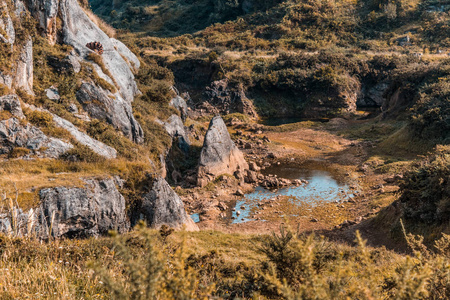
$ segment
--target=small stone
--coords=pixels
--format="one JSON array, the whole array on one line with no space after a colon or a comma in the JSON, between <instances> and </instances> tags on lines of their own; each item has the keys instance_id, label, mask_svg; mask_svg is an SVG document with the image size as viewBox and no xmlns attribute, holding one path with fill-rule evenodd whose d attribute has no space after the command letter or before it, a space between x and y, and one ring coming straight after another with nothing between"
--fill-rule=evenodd
<instances>
[{"instance_id":1,"label":"small stone","mask_svg":"<svg viewBox=\"0 0 450 300\"><path fill-rule=\"evenodd\" d=\"M57 88L53 86L48 89L45 90L47 98L53 101L59 101L61 98L59 94L59 92Z\"/></svg>"},{"instance_id":2,"label":"small stone","mask_svg":"<svg viewBox=\"0 0 450 300\"><path fill-rule=\"evenodd\" d=\"M69 105L68 110L70 112L76 114L79 112L78 107L76 106L77 105L73 103Z\"/></svg>"}]
</instances>

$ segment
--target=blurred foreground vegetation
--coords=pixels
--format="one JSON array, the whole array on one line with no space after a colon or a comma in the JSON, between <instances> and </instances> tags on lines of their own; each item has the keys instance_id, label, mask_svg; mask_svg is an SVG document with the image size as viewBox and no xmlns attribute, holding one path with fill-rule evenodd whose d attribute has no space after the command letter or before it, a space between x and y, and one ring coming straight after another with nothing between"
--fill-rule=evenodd
<instances>
[{"instance_id":1,"label":"blurred foreground vegetation","mask_svg":"<svg viewBox=\"0 0 450 300\"><path fill-rule=\"evenodd\" d=\"M443 299L450 297L450 236L444 235L430 250L421 244L418 236L407 235L407 240L414 251L406 257L382 248L376 249L368 247L357 233L354 245L334 243L318 236L299 236L283 228L279 234L255 236L207 231L195 233L178 232L173 233L165 228L157 232L141 227L130 234L99 239L51 241L47 243L29 240L0 237L0 299L208 299L212 298L223 299Z\"/></svg>"}]
</instances>

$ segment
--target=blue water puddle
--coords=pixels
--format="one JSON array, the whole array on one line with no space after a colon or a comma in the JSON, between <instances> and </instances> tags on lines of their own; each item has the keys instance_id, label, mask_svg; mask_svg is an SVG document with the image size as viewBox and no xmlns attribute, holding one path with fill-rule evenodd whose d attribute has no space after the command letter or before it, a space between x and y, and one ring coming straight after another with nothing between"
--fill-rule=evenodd
<instances>
[{"instance_id":1,"label":"blue water puddle","mask_svg":"<svg viewBox=\"0 0 450 300\"><path fill-rule=\"evenodd\" d=\"M198 213L194 214L190 215L190 216L195 223L201 222L200 221L200 217Z\"/></svg>"},{"instance_id":2,"label":"blue water puddle","mask_svg":"<svg viewBox=\"0 0 450 300\"><path fill-rule=\"evenodd\" d=\"M254 208L261 202L273 199L279 196L286 196L290 197L290 202L294 205L299 205L303 203L308 203L312 205L318 202L337 202L350 199L354 196L354 191L350 188L348 184L338 181L330 172L322 170L311 170L288 167L280 167L271 170L273 174L290 179L299 179L306 180L310 183L299 186L292 186L276 190L269 190L262 187L257 187L254 192L246 195L236 203L235 209L232 213L232 224L248 222L252 220L251 215Z\"/></svg>"}]
</instances>

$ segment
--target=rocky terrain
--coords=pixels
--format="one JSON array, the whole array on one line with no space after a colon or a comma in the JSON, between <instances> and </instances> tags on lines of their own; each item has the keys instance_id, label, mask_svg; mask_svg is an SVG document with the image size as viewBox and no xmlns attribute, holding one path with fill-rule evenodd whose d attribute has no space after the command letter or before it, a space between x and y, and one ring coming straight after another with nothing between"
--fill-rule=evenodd
<instances>
[{"instance_id":1,"label":"rocky terrain","mask_svg":"<svg viewBox=\"0 0 450 300\"><path fill-rule=\"evenodd\" d=\"M103 32L80 4L76 0L44 2L39 1L3 3L3 19L2 28L5 32L3 43L10 45L12 56L19 52L18 59L8 68L2 67L3 85L7 90L0 100L0 137L2 160L18 159L22 160L51 159L59 160L65 157L70 160L78 160L76 149L86 146L93 154L109 160L118 158L118 151L89 135L83 127L79 128L80 122L91 122L92 118L109 124L126 138L137 144L143 143L144 135L142 128L133 115L132 104L135 96L140 94L134 75L139 70L140 61L125 45ZM71 238L104 235L112 229L122 233L130 230L130 216L140 215L137 211L129 211L124 197L119 190L124 188L124 180L117 176L111 179L112 174L105 174L101 176L80 178L81 185L53 186L36 190L36 186L29 186L35 193L39 205L25 212L18 207L23 191L18 191L12 210L3 212L0 221L2 231L23 236L30 235L45 239L67 237ZM76 80L75 102L63 103L66 110L63 114L50 105L39 105L39 91L34 90L33 67L38 63L33 59L41 59L33 55L33 37L35 33L44 37L44 42L49 49L63 45L69 47L68 53L58 57L45 57L56 73L69 74ZM146 193L141 192L142 205L140 209L148 225L157 228L164 224L180 228L186 223L188 230L195 230L196 226L186 213L182 202L163 178L158 178ZM166 129L173 138L181 136L180 145L189 147L189 138L184 132L183 121L175 114L166 124ZM56 77L54 82L45 83L52 86L46 89L41 97L61 104L63 94L58 89L61 85ZM104 51L101 55L85 46L94 41L101 43ZM69 121L66 115L72 115Z\"/></svg>"},{"instance_id":2,"label":"rocky terrain","mask_svg":"<svg viewBox=\"0 0 450 300\"><path fill-rule=\"evenodd\" d=\"M433 26L446 33L449 4L421 3L371 3L299 1L137 1L18 0L1 2L0 26L0 299L51 297L66 299L138 298L185 299L252 299L354 299L448 299L450 138L449 61L444 51L449 37L437 33Z\"/></svg>"}]
</instances>

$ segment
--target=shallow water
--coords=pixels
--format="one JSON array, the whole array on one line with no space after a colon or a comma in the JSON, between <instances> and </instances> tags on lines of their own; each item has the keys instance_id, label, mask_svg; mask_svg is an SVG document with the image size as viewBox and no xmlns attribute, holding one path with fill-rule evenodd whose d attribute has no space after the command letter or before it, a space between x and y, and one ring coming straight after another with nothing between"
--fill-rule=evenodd
<instances>
[{"instance_id":1,"label":"shallow water","mask_svg":"<svg viewBox=\"0 0 450 300\"><path fill-rule=\"evenodd\" d=\"M196 223L200 222L200 217L198 213L190 215L191 219Z\"/></svg>"},{"instance_id":2,"label":"shallow water","mask_svg":"<svg viewBox=\"0 0 450 300\"><path fill-rule=\"evenodd\" d=\"M269 190L262 187L257 187L254 192L246 195L236 203L235 209L232 213L232 223L243 223L251 220L250 215L253 208L257 206L260 201L272 199L278 196L289 196L293 205L299 205L303 203L308 203L312 205L318 202L333 202L345 200L354 197L353 190L337 176L326 170L322 170L284 166L275 166L266 170L265 173L269 173L281 177L289 179L299 179L306 180L310 183L299 186L293 186L276 190Z\"/></svg>"}]
</instances>

